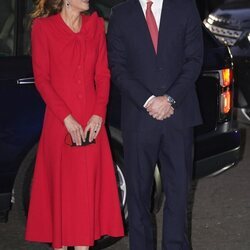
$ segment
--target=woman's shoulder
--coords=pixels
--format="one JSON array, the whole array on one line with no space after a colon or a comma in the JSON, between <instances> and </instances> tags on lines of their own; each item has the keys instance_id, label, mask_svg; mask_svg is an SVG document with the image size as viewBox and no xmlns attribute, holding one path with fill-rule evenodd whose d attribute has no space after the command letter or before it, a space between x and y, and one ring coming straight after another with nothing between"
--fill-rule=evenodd
<instances>
[{"instance_id":1,"label":"woman's shoulder","mask_svg":"<svg viewBox=\"0 0 250 250\"><path fill-rule=\"evenodd\" d=\"M98 29L97 30L102 32L104 29L105 23L104 25L104 20L103 18L98 16L97 12L93 12L93 13L89 15L85 15L84 17L88 23L90 25L94 28Z\"/></svg>"},{"instance_id":2,"label":"woman's shoulder","mask_svg":"<svg viewBox=\"0 0 250 250\"><path fill-rule=\"evenodd\" d=\"M54 24L56 17L56 15L50 15L52 16L44 17L39 17L35 18L32 22L32 27L41 27L39 28L45 27L46 29L50 27L53 22Z\"/></svg>"}]
</instances>

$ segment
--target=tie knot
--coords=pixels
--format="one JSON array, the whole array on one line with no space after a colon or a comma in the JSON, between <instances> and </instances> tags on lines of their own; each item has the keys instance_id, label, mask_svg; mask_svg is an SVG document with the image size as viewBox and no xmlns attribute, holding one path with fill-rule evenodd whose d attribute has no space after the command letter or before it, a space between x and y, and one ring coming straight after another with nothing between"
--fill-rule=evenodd
<instances>
[{"instance_id":1,"label":"tie knot","mask_svg":"<svg viewBox=\"0 0 250 250\"><path fill-rule=\"evenodd\" d=\"M151 8L151 7L153 3L152 1L147 1L147 7L148 9Z\"/></svg>"}]
</instances>

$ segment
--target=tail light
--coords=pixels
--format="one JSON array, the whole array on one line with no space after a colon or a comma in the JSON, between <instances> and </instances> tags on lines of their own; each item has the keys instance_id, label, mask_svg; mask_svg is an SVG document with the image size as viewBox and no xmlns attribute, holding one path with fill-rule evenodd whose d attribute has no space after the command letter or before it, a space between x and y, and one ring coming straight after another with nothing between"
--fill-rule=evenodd
<instances>
[{"instance_id":1,"label":"tail light","mask_svg":"<svg viewBox=\"0 0 250 250\"><path fill-rule=\"evenodd\" d=\"M220 83L221 87L220 104L220 116L221 120L224 120L228 118L228 116L227 115L231 113L232 105L232 90L233 76L233 72L231 68L225 68L227 69L220 70Z\"/></svg>"},{"instance_id":2,"label":"tail light","mask_svg":"<svg viewBox=\"0 0 250 250\"><path fill-rule=\"evenodd\" d=\"M230 86L230 85L232 82L233 77L233 73L232 69L226 68L228 69L225 69L221 70L221 85L222 87L226 87Z\"/></svg>"},{"instance_id":3,"label":"tail light","mask_svg":"<svg viewBox=\"0 0 250 250\"><path fill-rule=\"evenodd\" d=\"M231 99L232 101L231 96L231 91L229 90L226 91L221 94L220 106L221 104L221 113L225 114L229 113L229 112L231 109L232 104L230 103L232 102Z\"/></svg>"}]
</instances>

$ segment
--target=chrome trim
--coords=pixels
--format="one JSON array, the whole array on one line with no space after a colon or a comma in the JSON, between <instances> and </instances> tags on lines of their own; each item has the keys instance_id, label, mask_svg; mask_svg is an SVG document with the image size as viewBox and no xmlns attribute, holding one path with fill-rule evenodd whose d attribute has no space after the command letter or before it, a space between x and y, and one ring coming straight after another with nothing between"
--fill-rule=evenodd
<instances>
[{"instance_id":1,"label":"chrome trim","mask_svg":"<svg viewBox=\"0 0 250 250\"><path fill-rule=\"evenodd\" d=\"M22 78L17 80L17 84L19 85L34 84L35 83L34 78L35 77L30 77L28 78Z\"/></svg>"},{"instance_id":2,"label":"chrome trim","mask_svg":"<svg viewBox=\"0 0 250 250\"><path fill-rule=\"evenodd\" d=\"M242 107L241 111L245 118L249 121L250 121L250 117L247 111L247 109L243 108Z\"/></svg>"},{"instance_id":3,"label":"chrome trim","mask_svg":"<svg viewBox=\"0 0 250 250\"><path fill-rule=\"evenodd\" d=\"M218 80L220 79L220 76L219 71L212 71L210 72L206 72L202 73L202 76L208 77L212 77Z\"/></svg>"},{"instance_id":4,"label":"chrome trim","mask_svg":"<svg viewBox=\"0 0 250 250\"><path fill-rule=\"evenodd\" d=\"M213 33L217 35L230 37L231 38L235 38L237 39L242 35L243 31L237 30L228 29L224 28L214 25L210 24L209 24L205 19L205 22L204 23L207 28Z\"/></svg>"},{"instance_id":5,"label":"chrome trim","mask_svg":"<svg viewBox=\"0 0 250 250\"><path fill-rule=\"evenodd\" d=\"M208 19L207 17L207 22L211 24L213 24L215 22L224 23L230 25L239 25L239 22L235 20L233 21L232 19L228 19L220 17L214 16L213 14L209 14Z\"/></svg>"},{"instance_id":6,"label":"chrome trim","mask_svg":"<svg viewBox=\"0 0 250 250\"><path fill-rule=\"evenodd\" d=\"M207 176L210 177L214 177L226 171L235 165L237 164L234 163L230 163L232 164L229 164L221 169ZM239 148L238 146L237 150Z\"/></svg>"},{"instance_id":7,"label":"chrome trim","mask_svg":"<svg viewBox=\"0 0 250 250\"><path fill-rule=\"evenodd\" d=\"M120 195L120 200L122 208L124 215L126 221L128 217L127 202L127 187L125 178L123 173L121 169L117 163L116 165L117 175L118 187Z\"/></svg>"},{"instance_id":8,"label":"chrome trim","mask_svg":"<svg viewBox=\"0 0 250 250\"><path fill-rule=\"evenodd\" d=\"M223 37L216 35L215 36L217 40L218 40L223 44L225 44L229 46L234 46L236 44L237 40L238 39L227 38L229 37Z\"/></svg>"},{"instance_id":9,"label":"chrome trim","mask_svg":"<svg viewBox=\"0 0 250 250\"><path fill-rule=\"evenodd\" d=\"M116 168L118 176L119 185L119 189L121 193L121 199L122 207L125 207L126 203L127 193L127 187L126 183L125 178L121 169L118 164L116 164Z\"/></svg>"},{"instance_id":10,"label":"chrome trim","mask_svg":"<svg viewBox=\"0 0 250 250\"><path fill-rule=\"evenodd\" d=\"M212 23L214 22L210 20L212 19L207 18L209 19L205 19L203 23L208 30L213 33L218 40L222 43L231 46L235 45L235 44L242 35L243 33L244 32L240 30L228 29L217 26Z\"/></svg>"}]
</instances>

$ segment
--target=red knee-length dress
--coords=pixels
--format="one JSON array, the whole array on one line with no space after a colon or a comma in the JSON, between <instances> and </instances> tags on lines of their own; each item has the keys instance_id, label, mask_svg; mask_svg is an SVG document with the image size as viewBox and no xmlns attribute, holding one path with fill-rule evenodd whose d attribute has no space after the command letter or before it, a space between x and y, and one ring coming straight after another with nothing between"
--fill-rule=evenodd
<instances>
[{"instance_id":1,"label":"red knee-length dress","mask_svg":"<svg viewBox=\"0 0 250 250\"><path fill-rule=\"evenodd\" d=\"M90 16L82 15L82 26L80 32L74 33L64 22L60 14L44 18L37 18L34 22L32 28L32 60L36 86L46 104L46 109L43 128L39 144L35 170L32 185L31 197L26 230L26 240L42 242L52 242L54 248L65 246L83 245L90 246L94 244L94 240L99 239L102 235L123 236L123 227L115 173L106 131L103 125L95 143L85 147L70 147L64 143L67 132L63 122L64 118L70 114L85 128L88 121L93 114L100 115L105 121L106 106L108 101L110 74L108 69L106 43L103 20L94 13Z\"/></svg>"}]
</instances>

